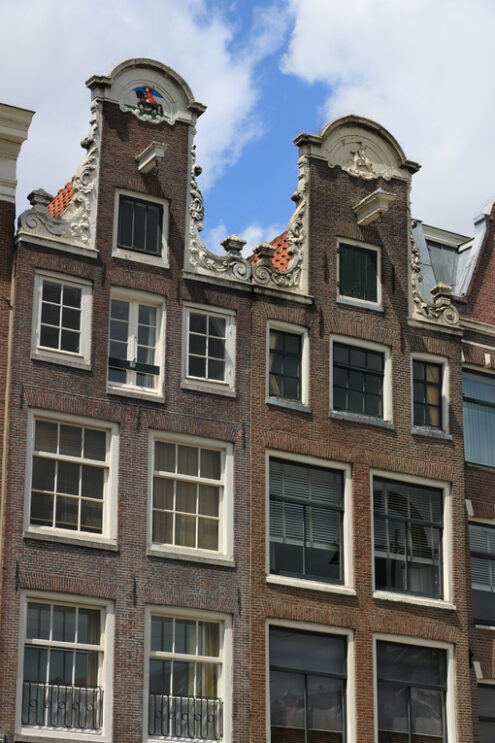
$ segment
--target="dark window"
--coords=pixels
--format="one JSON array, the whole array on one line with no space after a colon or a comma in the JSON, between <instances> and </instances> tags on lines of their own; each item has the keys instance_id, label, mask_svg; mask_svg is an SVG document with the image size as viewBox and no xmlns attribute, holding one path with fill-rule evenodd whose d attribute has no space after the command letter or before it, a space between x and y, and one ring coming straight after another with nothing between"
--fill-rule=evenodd
<instances>
[{"instance_id":1,"label":"dark window","mask_svg":"<svg viewBox=\"0 0 495 743\"><path fill-rule=\"evenodd\" d=\"M111 302L108 381L110 385L135 387L149 389L156 389L159 381L160 367L156 364L157 359L159 324L159 311L157 307L126 300L113 298Z\"/></svg>"},{"instance_id":2,"label":"dark window","mask_svg":"<svg viewBox=\"0 0 495 743\"><path fill-rule=\"evenodd\" d=\"M377 658L379 743L445 743L447 739L445 717L446 675L446 659L444 650L380 641L377 644Z\"/></svg>"},{"instance_id":3,"label":"dark window","mask_svg":"<svg viewBox=\"0 0 495 743\"><path fill-rule=\"evenodd\" d=\"M162 249L163 206L127 196L121 195L119 201L118 240L118 248L136 251L152 255L161 255Z\"/></svg>"},{"instance_id":4,"label":"dark window","mask_svg":"<svg viewBox=\"0 0 495 743\"><path fill-rule=\"evenodd\" d=\"M479 727L480 733L480 743L493 743L495 740L495 686L489 685L478 685L478 692Z\"/></svg>"},{"instance_id":5,"label":"dark window","mask_svg":"<svg viewBox=\"0 0 495 743\"><path fill-rule=\"evenodd\" d=\"M279 627L270 627L270 709L271 743L342 743L345 739L346 642L345 638L327 634L311 633Z\"/></svg>"},{"instance_id":6,"label":"dark window","mask_svg":"<svg viewBox=\"0 0 495 743\"><path fill-rule=\"evenodd\" d=\"M413 360L413 385L414 407L414 425L437 428L441 429L443 424L442 419L442 365Z\"/></svg>"},{"instance_id":7,"label":"dark window","mask_svg":"<svg viewBox=\"0 0 495 743\"><path fill-rule=\"evenodd\" d=\"M218 382L226 381L226 352L227 330L227 319L218 315L192 311L189 313L187 376Z\"/></svg>"},{"instance_id":8,"label":"dark window","mask_svg":"<svg viewBox=\"0 0 495 743\"><path fill-rule=\"evenodd\" d=\"M73 285L51 280L44 279L42 283L41 308L39 336L39 346L75 354L80 353L81 345L82 288Z\"/></svg>"},{"instance_id":9,"label":"dark window","mask_svg":"<svg viewBox=\"0 0 495 743\"><path fill-rule=\"evenodd\" d=\"M495 466L495 376L487 375L469 371L465 371L463 375L463 388L464 402L463 411L465 459L470 462L490 466Z\"/></svg>"},{"instance_id":10,"label":"dark window","mask_svg":"<svg viewBox=\"0 0 495 743\"><path fill-rule=\"evenodd\" d=\"M339 292L341 296L377 303L378 299L377 290L377 263L378 255L377 251L342 243L339 247Z\"/></svg>"},{"instance_id":11,"label":"dark window","mask_svg":"<svg viewBox=\"0 0 495 743\"><path fill-rule=\"evenodd\" d=\"M270 459L270 573L333 582L343 582L342 549L343 489L343 473L338 471L275 459Z\"/></svg>"},{"instance_id":12,"label":"dark window","mask_svg":"<svg viewBox=\"0 0 495 743\"><path fill-rule=\"evenodd\" d=\"M471 568L473 609L474 619L478 624L495 625L495 527L471 524L469 528L471 559Z\"/></svg>"},{"instance_id":13,"label":"dark window","mask_svg":"<svg viewBox=\"0 0 495 743\"><path fill-rule=\"evenodd\" d=\"M441 490L408 483L375 478L374 483L374 517L375 583L377 589L397 591L427 596L442 597L442 563L443 495Z\"/></svg>"},{"instance_id":14,"label":"dark window","mask_svg":"<svg viewBox=\"0 0 495 743\"><path fill-rule=\"evenodd\" d=\"M374 417L383 417L384 353L339 343L333 343L333 409L337 411L346 411Z\"/></svg>"},{"instance_id":15,"label":"dark window","mask_svg":"<svg viewBox=\"0 0 495 743\"><path fill-rule=\"evenodd\" d=\"M301 401L301 372L302 350L302 335L285 332L277 330L270 330L269 341L269 396Z\"/></svg>"}]
</instances>

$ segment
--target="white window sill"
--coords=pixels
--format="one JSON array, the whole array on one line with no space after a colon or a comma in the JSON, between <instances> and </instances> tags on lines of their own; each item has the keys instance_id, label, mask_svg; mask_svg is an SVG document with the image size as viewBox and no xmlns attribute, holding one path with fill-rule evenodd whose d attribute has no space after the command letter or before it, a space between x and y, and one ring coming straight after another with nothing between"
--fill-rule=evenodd
<instances>
[{"instance_id":1,"label":"white window sill","mask_svg":"<svg viewBox=\"0 0 495 743\"><path fill-rule=\"evenodd\" d=\"M23 535L25 539L30 539L82 546L101 550L118 551L118 545L116 540L105 537L92 536L88 534L80 535L73 533L63 532L59 530L44 531L40 531L32 529L25 530Z\"/></svg>"},{"instance_id":2,"label":"white window sill","mask_svg":"<svg viewBox=\"0 0 495 743\"><path fill-rule=\"evenodd\" d=\"M178 560L230 567L235 567L235 563L234 558L226 555L208 553L204 551L193 549L174 549L169 546L161 547L157 545L152 545L148 547L146 554L152 557L157 557L167 559L174 559Z\"/></svg>"},{"instance_id":3,"label":"white window sill","mask_svg":"<svg viewBox=\"0 0 495 743\"><path fill-rule=\"evenodd\" d=\"M438 439L443 440L452 440L452 435L441 430L427 427L417 426L413 426L410 432L414 435L420 435Z\"/></svg>"},{"instance_id":4,"label":"white window sill","mask_svg":"<svg viewBox=\"0 0 495 743\"><path fill-rule=\"evenodd\" d=\"M158 392L146 391L142 391L139 389L128 387L122 387L107 385L107 394L129 397L150 401L160 402L164 402L164 395Z\"/></svg>"},{"instance_id":5,"label":"white window sill","mask_svg":"<svg viewBox=\"0 0 495 743\"><path fill-rule=\"evenodd\" d=\"M73 356L60 351L45 349L36 349L31 352L31 359L34 360L58 364L89 371L91 370L91 363L80 356Z\"/></svg>"},{"instance_id":6,"label":"white window sill","mask_svg":"<svg viewBox=\"0 0 495 743\"><path fill-rule=\"evenodd\" d=\"M475 624L475 629L482 630L495 631L495 626L489 625L485 625Z\"/></svg>"},{"instance_id":7,"label":"white window sill","mask_svg":"<svg viewBox=\"0 0 495 743\"><path fill-rule=\"evenodd\" d=\"M311 414L312 412L311 408L307 405L303 403L296 401L292 401L288 399L277 398L271 397L266 397L266 403L272 405L279 407L297 411Z\"/></svg>"},{"instance_id":8,"label":"white window sill","mask_svg":"<svg viewBox=\"0 0 495 743\"><path fill-rule=\"evenodd\" d=\"M43 728L22 728L20 733L16 733L14 736L15 743L37 743L42 739L51 741L55 740L59 740L65 743L80 743L80 741L97 741L100 743L110 743L112 738L98 733L84 732L77 732L73 730L66 730Z\"/></svg>"},{"instance_id":9,"label":"white window sill","mask_svg":"<svg viewBox=\"0 0 495 743\"><path fill-rule=\"evenodd\" d=\"M231 397L236 397L236 391L224 383L217 383L206 380L203 381L199 380L183 379L181 382L181 388L183 389L202 392Z\"/></svg>"},{"instance_id":10,"label":"white window sill","mask_svg":"<svg viewBox=\"0 0 495 743\"><path fill-rule=\"evenodd\" d=\"M402 603L412 604L420 606L443 609L452 611L456 611L457 607L453 604L445 600L410 595L378 590L373 592L373 598L379 600L384 600Z\"/></svg>"},{"instance_id":11,"label":"white window sill","mask_svg":"<svg viewBox=\"0 0 495 743\"><path fill-rule=\"evenodd\" d=\"M143 253L138 251L128 250L120 248L114 246L112 252L112 256L115 257L133 261L141 264L157 266L164 268L169 268L169 264L167 260L164 259L163 255L161 256Z\"/></svg>"},{"instance_id":12,"label":"white window sill","mask_svg":"<svg viewBox=\"0 0 495 743\"><path fill-rule=\"evenodd\" d=\"M372 425L390 430L395 430L395 426L392 422L379 418L354 413L345 411L332 411L330 413L330 418L340 420L344 420L355 423Z\"/></svg>"},{"instance_id":13,"label":"white window sill","mask_svg":"<svg viewBox=\"0 0 495 743\"><path fill-rule=\"evenodd\" d=\"M286 576L271 575L266 576L266 582L270 584L287 586L288 587L302 588L308 590L319 591L329 593L333 593L351 596L356 596L356 591L351 587L339 584L332 584L311 580L299 579Z\"/></svg>"},{"instance_id":14,"label":"white window sill","mask_svg":"<svg viewBox=\"0 0 495 743\"><path fill-rule=\"evenodd\" d=\"M339 304L351 306L356 308L370 310L381 313L384 313L384 309L381 305L363 300L356 299L344 297L337 297L337 303Z\"/></svg>"}]
</instances>

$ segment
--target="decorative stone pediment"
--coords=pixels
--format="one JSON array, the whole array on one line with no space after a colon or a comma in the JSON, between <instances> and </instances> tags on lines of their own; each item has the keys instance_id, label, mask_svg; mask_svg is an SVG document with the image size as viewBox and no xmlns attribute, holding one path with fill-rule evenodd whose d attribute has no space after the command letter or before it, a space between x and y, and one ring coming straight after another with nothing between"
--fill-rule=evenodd
<instances>
[{"instance_id":1,"label":"decorative stone pediment","mask_svg":"<svg viewBox=\"0 0 495 743\"><path fill-rule=\"evenodd\" d=\"M165 122L172 125L178 120L194 125L197 118L206 108L203 104L196 102L188 85L176 72L164 64L150 59L136 58L123 62L117 66L106 76L93 76L85 83L91 90L93 99L110 101L118 104L122 111L130 112L143 121L159 124Z\"/></svg>"},{"instance_id":2,"label":"decorative stone pediment","mask_svg":"<svg viewBox=\"0 0 495 743\"><path fill-rule=\"evenodd\" d=\"M311 155L326 160L330 168L338 166L354 177L369 180L381 177L387 180L394 178L409 180L412 173L416 172L420 167L417 163L407 160L401 147L388 131L378 124L365 118L351 115L332 122L325 127L316 135L301 134L294 141L301 149L301 154Z\"/></svg>"}]
</instances>

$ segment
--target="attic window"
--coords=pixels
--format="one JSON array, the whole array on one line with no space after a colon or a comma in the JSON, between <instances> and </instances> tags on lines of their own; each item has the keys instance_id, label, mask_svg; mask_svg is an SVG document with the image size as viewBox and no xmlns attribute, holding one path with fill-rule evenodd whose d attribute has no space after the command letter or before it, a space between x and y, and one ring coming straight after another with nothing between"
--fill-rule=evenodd
<instances>
[{"instance_id":1,"label":"attic window","mask_svg":"<svg viewBox=\"0 0 495 743\"><path fill-rule=\"evenodd\" d=\"M377 248L372 248L340 243L339 248L339 274L338 290L339 298L349 298L356 301L376 305L381 303L379 273L379 252Z\"/></svg>"},{"instance_id":2,"label":"attic window","mask_svg":"<svg viewBox=\"0 0 495 743\"><path fill-rule=\"evenodd\" d=\"M118 248L125 250L130 250L155 256L162 256L163 206L160 204L139 199L125 195L119 195L118 236L117 240Z\"/></svg>"}]
</instances>

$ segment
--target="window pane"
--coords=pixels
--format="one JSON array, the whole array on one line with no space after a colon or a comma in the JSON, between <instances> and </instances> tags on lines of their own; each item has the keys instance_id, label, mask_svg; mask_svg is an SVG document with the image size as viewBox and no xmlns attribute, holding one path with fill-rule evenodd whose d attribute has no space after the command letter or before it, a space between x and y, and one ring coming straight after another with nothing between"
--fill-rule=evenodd
<instances>
[{"instance_id":1,"label":"window pane","mask_svg":"<svg viewBox=\"0 0 495 743\"><path fill-rule=\"evenodd\" d=\"M106 457L106 442L107 434L103 431L99 431L85 428L84 431L84 457L101 461L105 461Z\"/></svg>"},{"instance_id":2,"label":"window pane","mask_svg":"<svg viewBox=\"0 0 495 743\"><path fill-rule=\"evenodd\" d=\"M175 652L177 653L196 654L196 622L183 619L175 619Z\"/></svg>"},{"instance_id":3,"label":"window pane","mask_svg":"<svg viewBox=\"0 0 495 743\"><path fill-rule=\"evenodd\" d=\"M36 421L35 430L35 449L47 452L57 452L58 428L57 424L52 423L45 421Z\"/></svg>"},{"instance_id":4,"label":"window pane","mask_svg":"<svg viewBox=\"0 0 495 743\"><path fill-rule=\"evenodd\" d=\"M155 469L160 471L169 472L176 472L175 461L176 446L173 444L157 441L155 444Z\"/></svg>"},{"instance_id":5,"label":"window pane","mask_svg":"<svg viewBox=\"0 0 495 743\"><path fill-rule=\"evenodd\" d=\"M200 476L204 478L213 479L220 479L221 465L221 453L218 451L202 448L200 451Z\"/></svg>"},{"instance_id":6,"label":"window pane","mask_svg":"<svg viewBox=\"0 0 495 743\"><path fill-rule=\"evenodd\" d=\"M32 639L49 639L50 627L50 605L29 602L28 605L27 620L26 637Z\"/></svg>"},{"instance_id":7,"label":"window pane","mask_svg":"<svg viewBox=\"0 0 495 743\"><path fill-rule=\"evenodd\" d=\"M60 453L66 455L78 457L81 457L82 437L82 429L78 427L60 424Z\"/></svg>"},{"instance_id":8,"label":"window pane","mask_svg":"<svg viewBox=\"0 0 495 743\"><path fill-rule=\"evenodd\" d=\"M71 642L75 642L75 629L76 611L74 607L54 605L53 610L53 639L57 641Z\"/></svg>"}]
</instances>

